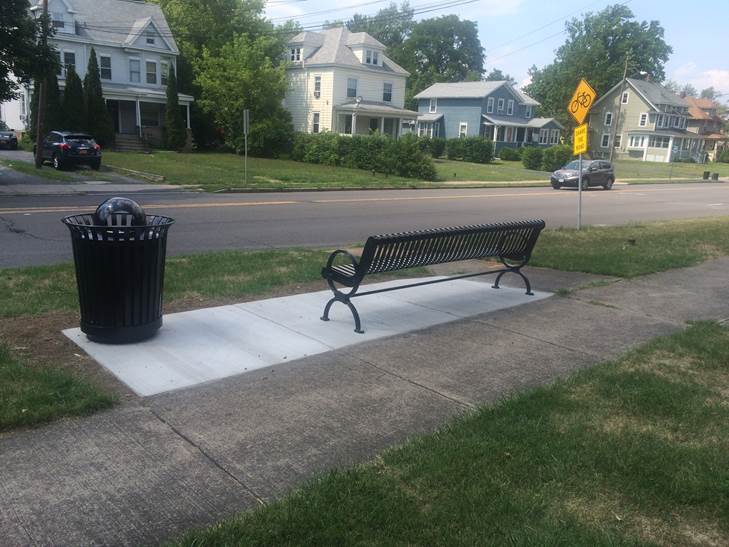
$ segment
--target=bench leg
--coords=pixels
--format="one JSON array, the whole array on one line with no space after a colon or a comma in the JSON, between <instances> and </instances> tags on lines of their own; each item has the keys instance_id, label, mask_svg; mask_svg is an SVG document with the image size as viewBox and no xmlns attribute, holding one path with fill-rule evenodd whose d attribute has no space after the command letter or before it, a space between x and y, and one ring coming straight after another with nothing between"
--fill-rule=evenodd
<instances>
[{"instance_id":1,"label":"bench leg","mask_svg":"<svg viewBox=\"0 0 729 547\"><path fill-rule=\"evenodd\" d=\"M496 289L500 288L499 284L502 277L505 273L512 272L518 274L522 278L525 283L526 287L526 295L534 295L534 293L532 292L530 283L527 277L518 269L510 269L506 270L500 272L497 276L496 280L492 286L492 288Z\"/></svg>"},{"instance_id":2,"label":"bench leg","mask_svg":"<svg viewBox=\"0 0 729 547\"><path fill-rule=\"evenodd\" d=\"M329 313L333 304L336 302L340 302L346 305L350 310L353 316L355 323L355 327L354 332L361 334L363 334L365 330L362 330L360 318L357 310L350 299L334 295L336 296L329 300L324 309L324 312L321 318L322 321L329 321Z\"/></svg>"}]
</instances>

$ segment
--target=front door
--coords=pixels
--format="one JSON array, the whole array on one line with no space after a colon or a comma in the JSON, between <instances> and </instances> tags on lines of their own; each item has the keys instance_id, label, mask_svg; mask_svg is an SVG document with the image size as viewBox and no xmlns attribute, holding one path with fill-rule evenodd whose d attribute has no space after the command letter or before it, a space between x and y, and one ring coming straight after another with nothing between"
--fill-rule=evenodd
<instances>
[{"instance_id":1,"label":"front door","mask_svg":"<svg viewBox=\"0 0 729 547\"><path fill-rule=\"evenodd\" d=\"M110 114L113 121L115 133L120 133L119 116L119 102L114 100L106 101L107 109Z\"/></svg>"}]
</instances>

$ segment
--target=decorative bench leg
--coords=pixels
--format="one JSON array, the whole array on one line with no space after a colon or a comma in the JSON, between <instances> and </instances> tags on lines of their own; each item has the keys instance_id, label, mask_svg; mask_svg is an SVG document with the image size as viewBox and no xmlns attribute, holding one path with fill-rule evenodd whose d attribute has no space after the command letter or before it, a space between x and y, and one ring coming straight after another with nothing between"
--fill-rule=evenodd
<instances>
[{"instance_id":1,"label":"decorative bench leg","mask_svg":"<svg viewBox=\"0 0 729 547\"><path fill-rule=\"evenodd\" d=\"M355 323L355 327L354 331L359 334L363 334L365 330L362 330L360 318L357 310L350 300L350 296L358 289L358 285L354 287L351 292L347 294L343 293L336 288L331 280L327 280L327 282L334 295L327 303L325 306L323 314L320 319L323 321L329 321L329 313L333 304L336 302L340 302L346 305L350 310L353 316Z\"/></svg>"},{"instance_id":2,"label":"decorative bench leg","mask_svg":"<svg viewBox=\"0 0 729 547\"><path fill-rule=\"evenodd\" d=\"M518 274L522 278L525 283L526 287L526 295L534 295L534 293L532 292L530 283L527 277L518 269L510 269L508 270L502 271L498 274L496 279L492 287L492 288L496 289L500 289L499 285L501 277L506 273L510 272Z\"/></svg>"}]
</instances>

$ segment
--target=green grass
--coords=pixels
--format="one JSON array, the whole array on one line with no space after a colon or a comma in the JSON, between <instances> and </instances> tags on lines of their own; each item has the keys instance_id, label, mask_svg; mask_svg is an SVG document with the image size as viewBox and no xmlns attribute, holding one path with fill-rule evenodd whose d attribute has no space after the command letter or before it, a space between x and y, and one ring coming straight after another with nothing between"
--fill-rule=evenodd
<instances>
[{"instance_id":1,"label":"green grass","mask_svg":"<svg viewBox=\"0 0 729 547\"><path fill-rule=\"evenodd\" d=\"M438 159L435 163L439 180L456 181L481 181L485 182L504 181L543 181L543 185L549 185L549 173L525 169L520 161L502 161L496 160L490 164L481 164L450 160Z\"/></svg>"},{"instance_id":2,"label":"green grass","mask_svg":"<svg viewBox=\"0 0 729 547\"><path fill-rule=\"evenodd\" d=\"M15 359L5 345L0 344L0 432L19 427L35 425L65 416L71 416L88 414L111 406L115 400L112 396L102 393L92 386L68 372L56 368L34 365Z\"/></svg>"},{"instance_id":3,"label":"green grass","mask_svg":"<svg viewBox=\"0 0 729 547\"><path fill-rule=\"evenodd\" d=\"M212 191L234 188L261 188L265 189L304 188L400 187L407 188L415 185L426 187L431 183L373 173L361 170L311 164L281 159L248 158L248 185L244 183L244 157L222 152L184 153L156 151L151 154L105 152L104 161L107 165L166 176L165 183L191 185Z\"/></svg>"},{"instance_id":4,"label":"green grass","mask_svg":"<svg viewBox=\"0 0 729 547\"><path fill-rule=\"evenodd\" d=\"M72 182L79 179L78 177L68 173L58 171L46 165L39 169L36 168L33 163L15 160L8 160L0 159L0 165L7 167L24 174L34 176L40 177L57 182Z\"/></svg>"},{"instance_id":5,"label":"green grass","mask_svg":"<svg viewBox=\"0 0 729 547\"><path fill-rule=\"evenodd\" d=\"M624 226L588 227L580 231L565 228L543 231L537 243L530 265L630 278L673 268L692 266L710 258L729 254L729 218L659 222Z\"/></svg>"},{"instance_id":6,"label":"green grass","mask_svg":"<svg viewBox=\"0 0 729 547\"><path fill-rule=\"evenodd\" d=\"M691 179L700 180L704 171L717 172L723 177L729 176L729 164L723 163L712 163L704 165L700 164L682 163L675 162L670 164L666 163L633 161L629 160L619 160L614 162L615 171L618 180L628 178L658 178L668 180L669 178L676 179Z\"/></svg>"},{"instance_id":7,"label":"green grass","mask_svg":"<svg viewBox=\"0 0 729 547\"><path fill-rule=\"evenodd\" d=\"M422 437L386 452L367 465L330 473L313 481L282 500L206 529L189 533L176 544L189 546L236 545L591 545L595 546L725 544L729 533L729 469L726 457L729 447L729 331L713 323L700 323L677 335L659 339L617 361L588 369L566 380L522 394L458 420L434 435Z\"/></svg>"}]
</instances>

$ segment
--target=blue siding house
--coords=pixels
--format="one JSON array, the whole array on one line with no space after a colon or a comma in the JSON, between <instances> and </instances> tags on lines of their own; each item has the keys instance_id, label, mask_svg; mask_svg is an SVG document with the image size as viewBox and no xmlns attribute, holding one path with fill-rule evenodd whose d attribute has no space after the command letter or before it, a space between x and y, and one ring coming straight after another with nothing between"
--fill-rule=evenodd
<instances>
[{"instance_id":1,"label":"blue siding house","mask_svg":"<svg viewBox=\"0 0 729 547\"><path fill-rule=\"evenodd\" d=\"M479 82L436 83L415 96L418 103L417 131L419 135L450 138L469 136L483 136L494 141L496 150L506 147L516 148L528 145L547 146L559 143L563 126L553 118L534 118L534 112L539 103L519 90L507 81L477 81Z\"/></svg>"}]
</instances>

